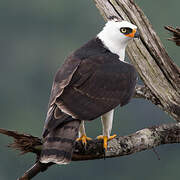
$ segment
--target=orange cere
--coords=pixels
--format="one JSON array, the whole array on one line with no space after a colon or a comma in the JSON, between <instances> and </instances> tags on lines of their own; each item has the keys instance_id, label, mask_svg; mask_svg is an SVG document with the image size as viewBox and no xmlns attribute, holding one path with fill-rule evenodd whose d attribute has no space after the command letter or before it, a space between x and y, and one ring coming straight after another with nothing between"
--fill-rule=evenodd
<instances>
[{"instance_id":1,"label":"orange cere","mask_svg":"<svg viewBox=\"0 0 180 180\"><path fill-rule=\"evenodd\" d=\"M132 33L127 34L126 36L133 38L137 30L135 29L133 29Z\"/></svg>"}]
</instances>

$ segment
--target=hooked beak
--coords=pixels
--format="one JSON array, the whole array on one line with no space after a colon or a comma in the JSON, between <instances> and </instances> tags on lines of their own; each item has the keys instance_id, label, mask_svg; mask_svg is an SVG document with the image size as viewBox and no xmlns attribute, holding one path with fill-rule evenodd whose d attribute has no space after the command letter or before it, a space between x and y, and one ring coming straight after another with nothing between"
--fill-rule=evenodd
<instances>
[{"instance_id":1,"label":"hooked beak","mask_svg":"<svg viewBox=\"0 0 180 180\"><path fill-rule=\"evenodd\" d=\"M140 35L137 29L133 29L132 33L126 35L127 37L136 38L140 38Z\"/></svg>"},{"instance_id":2,"label":"hooked beak","mask_svg":"<svg viewBox=\"0 0 180 180\"><path fill-rule=\"evenodd\" d=\"M135 35L134 33L134 38L140 38L140 35L138 31L136 29Z\"/></svg>"}]
</instances>

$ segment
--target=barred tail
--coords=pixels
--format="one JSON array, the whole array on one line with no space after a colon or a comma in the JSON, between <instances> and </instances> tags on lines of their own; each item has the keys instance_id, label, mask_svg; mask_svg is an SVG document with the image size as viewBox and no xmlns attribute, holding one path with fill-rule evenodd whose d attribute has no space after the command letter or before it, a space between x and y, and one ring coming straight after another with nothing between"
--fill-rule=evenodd
<instances>
[{"instance_id":1,"label":"barred tail","mask_svg":"<svg viewBox=\"0 0 180 180\"><path fill-rule=\"evenodd\" d=\"M61 126L58 126L47 134L48 135L44 138L43 147L40 158L40 162L45 163L53 162L57 164L66 164L70 162L71 160L73 149L74 144L76 139L78 135L78 133L80 122L79 120L76 120L70 117L67 117L72 119L72 121L64 122L66 123L61 124Z\"/></svg>"}]
</instances>

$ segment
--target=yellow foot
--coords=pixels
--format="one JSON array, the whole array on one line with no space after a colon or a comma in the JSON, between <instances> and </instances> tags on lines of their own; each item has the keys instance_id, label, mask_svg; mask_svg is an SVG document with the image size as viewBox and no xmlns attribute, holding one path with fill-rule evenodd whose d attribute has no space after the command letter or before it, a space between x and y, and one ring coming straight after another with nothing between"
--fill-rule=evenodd
<instances>
[{"instance_id":1,"label":"yellow foot","mask_svg":"<svg viewBox=\"0 0 180 180\"><path fill-rule=\"evenodd\" d=\"M87 145L87 141L89 141L93 139L86 136L87 135L82 135L81 137L76 139L76 141L82 141L82 144L86 146Z\"/></svg>"},{"instance_id":2,"label":"yellow foot","mask_svg":"<svg viewBox=\"0 0 180 180\"><path fill-rule=\"evenodd\" d=\"M103 139L104 143L103 141L103 146L106 152L107 150L107 141L112 139L116 137L118 135L115 134L109 137L109 138L106 136L101 135L96 138L100 140L101 139Z\"/></svg>"}]
</instances>

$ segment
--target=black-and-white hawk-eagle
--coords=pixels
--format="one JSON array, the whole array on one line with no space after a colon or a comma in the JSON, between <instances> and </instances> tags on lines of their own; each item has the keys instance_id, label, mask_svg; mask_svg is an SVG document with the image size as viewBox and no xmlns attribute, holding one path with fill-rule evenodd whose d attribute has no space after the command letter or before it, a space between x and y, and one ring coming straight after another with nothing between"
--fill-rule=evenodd
<instances>
[{"instance_id":1,"label":"black-and-white hawk-eagle","mask_svg":"<svg viewBox=\"0 0 180 180\"><path fill-rule=\"evenodd\" d=\"M124 62L125 56L125 49L129 41L134 38L139 36L136 26L126 21L120 21L116 18L111 18L105 25L102 31L97 36L75 51L67 58L62 66L58 71L55 76L50 97L47 115L43 132L43 146L40 158L40 162L45 163L53 162L59 164L66 164L70 162L73 150L73 147L77 138L85 144L90 138L87 137L85 132L84 121L91 121L101 116L103 131L102 136L97 137L100 139L102 138L104 142L104 148L107 149L107 141L115 137L116 135L110 136L112 125L114 108L119 105L122 106L129 102L134 92L137 76L136 70L131 64Z\"/></svg>"}]
</instances>

